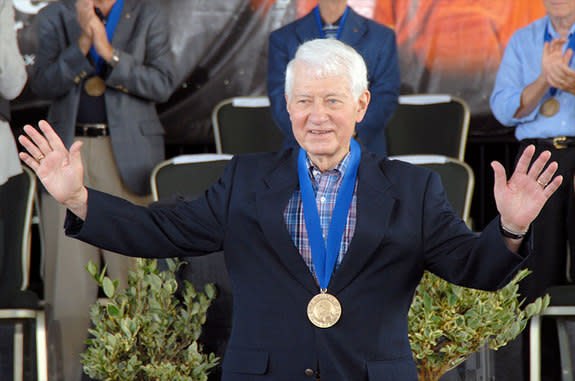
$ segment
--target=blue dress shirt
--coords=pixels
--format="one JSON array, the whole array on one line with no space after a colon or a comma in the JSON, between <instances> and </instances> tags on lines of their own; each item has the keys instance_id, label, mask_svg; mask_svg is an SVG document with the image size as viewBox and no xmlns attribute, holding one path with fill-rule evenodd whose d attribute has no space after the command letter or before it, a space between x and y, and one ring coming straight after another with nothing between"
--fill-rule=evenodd
<instances>
[{"instance_id":1,"label":"blue dress shirt","mask_svg":"<svg viewBox=\"0 0 575 381\"><path fill-rule=\"evenodd\" d=\"M558 90L555 96L560 103L560 111L552 117L545 117L539 113L539 106L526 116L521 118L515 118L514 115L520 106L521 93L525 87L534 82L541 72L541 64L545 30L546 26L553 40L560 37L554 29L548 15L515 32L511 38L505 52L497 75L494 89L490 99L491 110L499 122L506 126L517 126L515 135L518 140L533 138L546 138L558 136L575 136L575 96L569 93ZM541 101L540 105L552 96L548 92ZM575 32L575 24L569 32L569 37ZM575 65L572 59L570 67L574 69Z\"/></svg>"}]
</instances>

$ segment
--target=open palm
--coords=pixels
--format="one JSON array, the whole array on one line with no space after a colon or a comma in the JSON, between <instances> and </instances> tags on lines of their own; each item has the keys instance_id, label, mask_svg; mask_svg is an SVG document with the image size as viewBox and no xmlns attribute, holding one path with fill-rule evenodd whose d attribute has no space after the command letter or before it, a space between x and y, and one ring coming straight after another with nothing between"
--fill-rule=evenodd
<instances>
[{"instance_id":1,"label":"open palm","mask_svg":"<svg viewBox=\"0 0 575 381\"><path fill-rule=\"evenodd\" d=\"M502 224L509 229L516 232L522 232L527 230L532 222L537 216L548 199L558 188L562 181L562 176L554 176L558 166L556 162L546 165L552 154L548 151L544 151L531 163L535 150L534 146L530 145L523 152L511 177L507 180L505 170L499 162L492 162L492 167L494 171L494 195L497 207L501 217Z\"/></svg>"},{"instance_id":2,"label":"open palm","mask_svg":"<svg viewBox=\"0 0 575 381\"><path fill-rule=\"evenodd\" d=\"M81 142L75 142L69 152L60 138L46 121L40 121L39 126L42 133L30 125L24 127L25 135L19 136L19 141L27 151L20 153L20 157L36 174L48 192L60 203L67 204L76 202L82 197L85 190L83 183L83 166L80 152Z\"/></svg>"}]
</instances>

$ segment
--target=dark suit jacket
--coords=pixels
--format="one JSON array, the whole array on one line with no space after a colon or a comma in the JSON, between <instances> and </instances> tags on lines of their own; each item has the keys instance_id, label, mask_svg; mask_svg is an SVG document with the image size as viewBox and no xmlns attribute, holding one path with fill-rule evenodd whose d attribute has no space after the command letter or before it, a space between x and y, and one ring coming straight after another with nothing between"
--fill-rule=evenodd
<instances>
[{"instance_id":1,"label":"dark suit jacket","mask_svg":"<svg viewBox=\"0 0 575 381\"><path fill-rule=\"evenodd\" d=\"M114 47L120 51L120 60L107 79L105 96L107 116L114 155L123 181L134 193L145 194L150 192L149 175L154 166L164 159L164 130L156 113L155 102L167 101L174 87L174 70L168 35L168 25L160 7L152 2L137 0L125 0L121 17L111 42ZM88 58L80 51L77 42L81 32L75 9L76 0L61 0L42 9L37 18L39 47L31 84L34 92L52 101L47 118L68 147L73 142L79 99L84 81L94 73L94 69Z\"/></svg>"},{"instance_id":2,"label":"dark suit jacket","mask_svg":"<svg viewBox=\"0 0 575 381\"><path fill-rule=\"evenodd\" d=\"M304 370L320 368L322 381L418 381L409 343L407 315L415 289L425 268L454 283L493 291L507 283L523 261L522 257L508 251L499 232L497 219L480 235L471 232L448 204L438 175L425 169L363 153L358 172L356 229L347 253L327 288L342 304L342 317L334 327L323 329L311 325L306 313L307 304L319 291L312 275L295 246L284 224L283 210L298 185L296 150L288 150L283 152L241 156L233 159L219 182L215 184L200 198L173 208L153 209L138 207L120 199L90 190L87 217L83 223L69 214L66 224L68 234L92 244L131 256L156 257L201 255L223 249L234 295L234 307L232 332L223 364L223 381L274 380L309 380Z\"/></svg>"},{"instance_id":3,"label":"dark suit jacket","mask_svg":"<svg viewBox=\"0 0 575 381\"><path fill-rule=\"evenodd\" d=\"M369 88L371 95L371 101L364 119L357 127L358 134L362 143L369 151L384 155L386 151L384 128L396 107L399 92L400 76L395 35L391 29L359 15L350 9L344 25L340 40L356 49L364 59L367 65ZM271 110L273 118L286 137L285 144L295 146L297 144L293 135L284 97L285 89L285 71L288 63L293 58L298 47L304 42L321 37L313 10L308 15L285 26L271 33L269 39L267 89L271 104Z\"/></svg>"}]
</instances>

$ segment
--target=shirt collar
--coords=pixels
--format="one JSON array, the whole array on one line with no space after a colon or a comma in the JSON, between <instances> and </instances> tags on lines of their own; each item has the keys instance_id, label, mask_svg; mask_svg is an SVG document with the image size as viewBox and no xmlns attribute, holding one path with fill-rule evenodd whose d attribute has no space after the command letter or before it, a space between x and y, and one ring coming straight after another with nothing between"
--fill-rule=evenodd
<instances>
[{"instance_id":1,"label":"shirt collar","mask_svg":"<svg viewBox=\"0 0 575 381\"><path fill-rule=\"evenodd\" d=\"M342 177L345 173L349 165L351 158L351 152L348 152L344 158L338 163L336 167L332 169L325 172L325 174L337 174ZM310 159L308 154L306 156L306 160L307 166L311 174L314 179L323 174L313 163Z\"/></svg>"},{"instance_id":2,"label":"shirt collar","mask_svg":"<svg viewBox=\"0 0 575 381\"><path fill-rule=\"evenodd\" d=\"M546 16L547 22L546 20L547 26L547 30L552 39L555 39L560 37L560 35L556 31L551 23L549 15ZM568 40L575 32L575 22L571 27L567 36Z\"/></svg>"}]
</instances>

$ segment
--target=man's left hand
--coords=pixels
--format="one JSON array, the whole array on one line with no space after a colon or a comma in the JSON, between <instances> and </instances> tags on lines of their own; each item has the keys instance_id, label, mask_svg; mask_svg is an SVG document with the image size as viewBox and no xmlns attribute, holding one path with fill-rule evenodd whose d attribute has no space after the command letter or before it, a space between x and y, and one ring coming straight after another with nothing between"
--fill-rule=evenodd
<instances>
[{"instance_id":1,"label":"man's left hand","mask_svg":"<svg viewBox=\"0 0 575 381\"><path fill-rule=\"evenodd\" d=\"M504 167L497 161L491 163L494 173L494 195L497 207L501 217L501 224L509 230L518 233L527 231L531 223L537 216L549 197L558 189L562 181L562 176L555 176L558 166L557 162L551 162L548 166L547 164L552 154L548 151L544 151L531 163L535 150L534 146L530 145L523 152L511 177L507 180Z\"/></svg>"},{"instance_id":2,"label":"man's left hand","mask_svg":"<svg viewBox=\"0 0 575 381\"><path fill-rule=\"evenodd\" d=\"M94 48L101 57L107 62L111 60L113 56L113 48L111 44L108 39L106 31L105 26L101 20L97 16L91 20L90 26L93 33L93 42Z\"/></svg>"},{"instance_id":3,"label":"man's left hand","mask_svg":"<svg viewBox=\"0 0 575 381\"><path fill-rule=\"evenodd\" d=\"M550 67L547 77L548 82L554 87L558 89L575 95L575 71L569 67L569 64L573 55L573 49L567 49L565 53L561 57L561 59L556 60Z\"/></svg>"}]
</instances>

